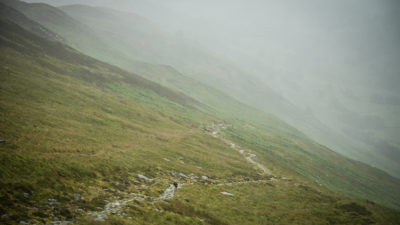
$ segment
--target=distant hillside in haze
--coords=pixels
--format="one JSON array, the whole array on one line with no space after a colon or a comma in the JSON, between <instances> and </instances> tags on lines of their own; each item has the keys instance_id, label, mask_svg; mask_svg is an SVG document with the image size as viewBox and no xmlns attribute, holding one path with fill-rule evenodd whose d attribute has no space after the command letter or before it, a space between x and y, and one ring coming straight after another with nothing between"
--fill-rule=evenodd
<instances>
[{"instance_id":1,"label":"distant hillside in haze","mask_svg":"<svg viewBox=\"0 0 400 225\"><path fill-rule=\"evenodd\" d=\"M73 222L79 224L229 224L246 225L267 223L284 224L397 224L399 220L400 181L382 171L362 163L348 159L315 142L293 127L274 116L244 104L215 88L189 77L170 66L139 63L135 65L141 76L88 56L65 44L43 38L9 20L15 17L0 20L0 140L0 178L0 222L6 224L37 224ZM174 182L179 183L177 191L170 185Z\"/></svg>"},{"instance_id":2,"label":"distant hillside in haze","mask_svg":"<svg viewBox=\"0 0 400 225\"><path fill-rule=\"evenodd\" d=\"M8 19L16 23L20 26L30 31L35 34L47 39L57 41L61 41L62 43L63 39L60 36L49 30L38 23L34 21L29 19L23 14L13 8L2 3L0 3L0 16L4 19Z\"/></svg>"},{"instance_id":3,"label":"distant hillside in haze","mask_svg":"<svg viewBox=\"0 0 400 225\"><path fill-rule=\"evenodd\" d=\"M60 8L70 15L70 19L83 24L96 34L96 38L85 32L78 32L71 36L69 32L64 32L67 28L61 28L69 24L56 20L47 21L49 18L36 18L37 21L42 21L50 27L58 27L58 34L66 38L72 46L94 57L119 66L131 71L136 71L141 63L164 64L173 66L186 75L208 84L245 103L257 108L276 115L295 126L315 139L347 155L357 159L374 158L366 150L366 146L357 144L354 140L327 126L313 114L294 105L278 94L269 87L272 83L259 79L232 63L211 53L213 49L207 49L199 43L189 41L183 33L175 33L140 16L130 13L113 10L105 8L80 5L68 5ZM59 13L57 8L53 8L54 14ZM87 45L83 40L88 40L91 44Z\"/></svg>"},{"instance_id":4,"label":"distant hillside in haze","mask_svg":"<svg viewBox=\"0 0 400 225\"><path fill-rule=\"evenodd\" d=\"M294 110L290 110L291 105L272 92L268 89L263 89L263 84L249 80L245 81L247 77L241 77L234 68L229 68L229 65L221 63L215 65L216 61L210 63L218 67L203 66L198 70L203 71L208 68L223 68L216 78L212 78L214 73L210 73L204 82L208 84L207 79L216 79L209 85L223 92L221 93L217 92L214 96L226 96L222 98L213 97L206 90L209 88L203 88L201 92L196 93L194 87L197 87L196 81L197 77L187 80L186 76L191 74L183 72L184 76L180 75L181 73L174 69L165 69L169 66L158 66L151 63L138 62L130 58L114 58L102 51L98 47L102 42L92 41L93 52L98 52L93 56L104 60L108 59L116 65L124 65L132 71L137 71L143 76L187 94L201 102L214 108L220 106L221 102L231 102L224 99L232 93L229 90L235 90L238 88L244 88L240 91L231 91L234 93L244 93L240 99L255 97L258 98L248 100L247 104L256 105L258 109L263 106L275 108L280 111L284 105L291 117L307 125L310 129L314 129L312 121L304 120L301 114L296 114ZM139 16L128 13L119 13L118 11L102 8L76 5L61 7L66 11L70 10L76 13L73 18L67 15L67 21L74 21L76 22L66 23L57 22L57 20L47 21L45 16L39 20L50 22L54 22L52 26L58 26L60 30L68 30L76 24L79 24L76 19L86 21L86 25L79 25L79 27L87 26L100 37L111 37L108 40L110 44L114 43L117 46L126 46L124 49L139 48L130 52L132 57L143 54L154 54L155 59L166 56L166 52L148 51L150 44L154 42L163 42L172 38L145 19ZM219 108L218 112L224 112L223 116L231 116L236 114L235 119L240 115L241 120L247 121L252 119L256 116L244 109L238 109L228 104L223 107ZM197 59L189 58L180 58L179 47L174 54L174 49L164 45L160 45L168 52L183 62L187 59L192 65L206 57L206 63L211 61L206 55L196 54ZM75 46L82 44L79 37L89 40L90 35L83 32L71 37L68 41L75 43ZM131 24L138 24L132 28L127 25L125 33L117 34L118 26L126 26L128 20L132 20ZM325 130L323 125L319 125L317 131L324 134L330 134L328 129ZM56 14L64 14L57 9L46 5L45 9L50 9ZM264 124L261 119L253 121L255 126L257 123ZM152 38L150 42L146 42L146 37L150 38L151 34L155 34ZM121 39L125 41L112 40L113 36ZM118 59L126 60L123 62L132 62L129 64L122 63ZM130 40L128 34L136 34ZM277 124L275 129L280 130L281 125ZM257 101L262 101L264 105L259 105ZM116 35L107 36L110 32ZM273 100L264 97L269 95ZM226 83L220 86L221 81ZM336 134L331 134L334 139ZM106 57L103 59L100 53ZM29 10L24 7L20 6L25 10ZM138 43L144 42L143 46ZM340 138L335 143L340 142Z\"/></svg>"},{"instance_id":5,"label":"distant hillside in haze","mask_svg":"<svg viewBox=\"0 0 400 225\"><path fill-rule=\"evenodd\" d=\"M260 3L260 7L252 9L254 13L250 15L245 13L259 3L248 4L244 1L237 1L231 4L223 1L214 4L214 10L208 10L206 6L212 1L203 2L189 1L171 1L160 3L153 1L119 1L117 5L107 1L87 2L93 5L102 5L139 13L170 29L173 36L183 42L193 39L201 40L198 45L188 44L206 53L207 57L213 56L218 59L217 67L199 64L195 69L188 67L188 62L181 65L172 63L170 59L162 59L162 64L172 65L187 75L207 83L248 104L279 116L320 142L345 155L383 169L397 177L400 172L399 156L400 148L399 137L398 100L399 94L394 87L398 86L398 52L399 28L396 18L400 4L395 1L380 2L372 1L341 1L324 4L314 0L288 4L271 1ZM78 6L65 6L66 12L86 23L86 18L81 18L77 10ZM178 51L168 55L174 58L182 54ZM96 7L84 7L88 11L93 12ZM242 21L235 15L235 11L244 17ZM118 24L122 24L127 20L120 17ZM96 13L88 13L94 20ZM184 55L189 61L197 60ZM207 74L212 74L212 78L206 79Z\"/></svg>"}]
</instances>

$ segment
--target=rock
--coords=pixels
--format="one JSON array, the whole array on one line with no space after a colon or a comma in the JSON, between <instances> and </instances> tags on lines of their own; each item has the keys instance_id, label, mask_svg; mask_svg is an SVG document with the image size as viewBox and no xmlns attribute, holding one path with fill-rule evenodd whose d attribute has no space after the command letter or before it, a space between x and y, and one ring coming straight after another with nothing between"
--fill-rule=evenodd
<instances>
[{"instance_id":1,"label":"rock","mask_svg":"<svg viewBox=\"0 0 400 225\"><path fill-rule=\"evenodd\" d=\"M105 211L108 213L115 214L120 210L122 205L121 204L119 201L115 201L115 202L110 203L105 206Z\"/></svg>"},{"instance_id":2,"label":"rock","mask_svg":"<svg viewBox=\"0 0 400 225\"><path fill-rule=\"evenodd\" d=\"M179 176L184 178L186 179L190 178L188 176L182 173L179 173Z\"/></svg>"},{"instance_id":3,"label":"rock","mask_svg":"<svg viewBox=\"0 0 400 225\"><path fill-rule=\"evenodd\" d=\"M233 195L234 197L234 195L228 192L221 192L221 194L232 197Z\"/></svg>"},{"instance_id":4,"label":"rock","mask_svg":"<svg viewBox=\"0 0 400 225\"><path fill-rule=\"evenodd\" d=\"M0 140L0 144L6 144L6 140Z\"/></svg>"},{"instance_id":5,"label":"rock","mask_svg":"<svg viewBox=\"0 0 400 225\"><path fill-rule=\"evenodd\" d=\"M80 194L76 193L74 195L74 199L77 201L82 199Z\"/></svg>"},{"instance_id":6,"label":"rock","mask_svg":"<svg viewBox=\"0 0 400 225\"><path fill-rule=\"evenodd\" d=\"M204 180L208 180L208 177L203 175L202 177L201 175L201 179Z\"/></svg>"},{"instance_id":7,"label":"rock","mask_svg":"<svg viewBox=\"0 0 400 225\"><path fill-rule=\"evenodd\" d=\"M9 219L9 215L7 214L3 214L1 217L1 219Z\"/></svg>"},{"instance_id":8,"label":"rock","mask_svg":"<svg viewBox=\"0 0 400 225\"><path fill-rule=\"evenodd\" d=\"M152 179L151 179L141 174L138 174L138 178L145 180L147 182L151 182L154 180Z\"/></svg>"},{"instance_id":9,"label":"rock","mask_svg":"<svg viewBox=\"0 0 400 225\"><path fill-rule=\"evenodd\" d=\"M78 209L76 209L75 212L80 213L84 213L84 210L80 208Z\"/></svg>"},{"instance_id":10,"label":"rock","mask_svg":"<svg viewBox=\"0 0 400 225\"><path fill-rule=\"evenodd\" d=\"M19 224L23 225L27 225L30 224L24 221L20 221Z\"/></svg>"},{"instance_id":11,"label":"rock","mask_svg":"<svg viewBox=\"0 0 400 225\"><path fill-rule=\"evenodd\" d=\"M95 219L94 220L94 221L103 222L105 221L105 217L107 216L101 214L97 214Z\"/></svg>"},{"instance_id":12,"label":"rock","mask_svg":"<svg viewBox=\"0 0 400 225\"><path fill-rule=\"evenodd\" d=\"M73 223L70 221L52 221L54 222L50 222L49 224L58 225L68 225Z\"/></svg>"},{"instance_id":13,"label":"rock","mask_svg":"<svg viewBox=\"0 0 400 225\"><path fill-rule=\"evenodd\" d=\"M29 198L30 196L30 194L26 192L23 193L23 194L25 198Z\"/></svg>"},{"instance_id":14,"label":"rock","mask_svg":"<svg viewBox=\"0 0 400 225\"><path fill-rule=\"evenodd\" d=\"M197 177L196 175L192 173L188 176L190 176L190 178L195 180L198 179L198 175Z\"/></svg>"},{"instance_id":15,"label":"rock","mask_svg":"<svg viewBox=\"0 0 400 225\"><path fill-rule=\"evenodd\" d=\"M48 203L51 204L53 204L57 202L57 200L55 199L48 199Z\"/></svg>"},{"instance_id":16,"label":"rock","mask_svg":"<svg viewBox=\"0 0 400 225\"><path fill-rule=\"evenodd\" d=\"M246 152L243 150L238 151L241 153L239 154L244 154Z\"/></svg>"},{"instance_id":17,"label":"rock","mask_svg":"<svg viewBox=\"0 0 400 225\"><path fill-rule=\"evenodd\" d=\"M170 162L170 160L166 158L163 158L165 161Z\"/></svg>"},{"instance_id":18,"label":"rock","mask_svg":"<svg viewBox=\"0 0 400 225\"><path fill-rule=\"evenodd\" d=\"M170 185L163 193L161 196L159 196L158 200L164 200L173 198L175 193L175 189L173 185Z\"/></svg>"}]
</instances>

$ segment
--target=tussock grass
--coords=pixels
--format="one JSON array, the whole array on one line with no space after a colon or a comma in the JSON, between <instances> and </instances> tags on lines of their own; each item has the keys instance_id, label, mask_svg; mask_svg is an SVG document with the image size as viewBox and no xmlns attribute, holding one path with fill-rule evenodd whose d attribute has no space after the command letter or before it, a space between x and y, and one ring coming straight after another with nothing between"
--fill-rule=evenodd
<instances>
[{"instance_id":1,"label":"tussock grass","mask_svg":"<svg viewBox=\"0 0 400 225\"><path fill-rule=\"evenodd\" d=\"M11 223L22 221L43 224L54 218L73 219L82 224L277 224L365 224L370 221L380 224L393 224L399 217L399 213L375 204L354 200L335 194L309 179L321 174L332 176L337 168L334 163L346 162L356 171L358 167L310 141L283 123L270 116L263 118L259 112L252 112L249 121L244 120L244 111L234 112L212 110L191 98L83 55L68 47L41 39L8 22L0 20L0 138L7 141L0 146L0 214L8 217L0 222ZM223 120L231 122L224 135L247 150L257 154L257 159L273 172L277 178L285 176L291 179L286 181L281 180L268 184L248 184L229 186L204 185L170 175L178 173L208 176L215 183L249 180L267 179L255 170L237 150L231 148L221 140L205 133L203 129L205 125ZM102 223L86 217L88 211L101 211L109 201L127 198L133 192L156 197L175 180L188 184L179 190L175 199L154 204L146 201L131 201L125 211L124 218L114 214ZM138 178L136 174L143 174L155 181L148 183ZM332 157L338 161L317 163L313 160ZM343 181L350 182L352 177L359 175L342 173ZM221 195L220 191L228 191L236 195L231 198ZM329 185L328 179L315 179ZM338 181L333 181L332 188L337 187ZM342 185L344 191L349 190L349 186ZM361 180L358 186L365 184L365 180ZM76 193L83 197L77 199Z\"/></svg>"}]
</instances>

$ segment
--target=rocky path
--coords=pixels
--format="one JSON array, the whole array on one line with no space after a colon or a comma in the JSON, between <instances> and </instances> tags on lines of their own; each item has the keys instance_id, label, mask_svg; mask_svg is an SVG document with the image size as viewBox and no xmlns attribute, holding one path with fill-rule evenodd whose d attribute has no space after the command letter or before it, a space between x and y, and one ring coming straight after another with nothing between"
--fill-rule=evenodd
<instances>
[{"instance_id":1,"label":"rocky path","mask_svg":"<svg viewBox=\"0 0 400 225\"><path fill-rule=\"evenodd\" d=\"M93 220L98 221L105 221L106 218L111 215L116 215L128 217L124 213L124 208L126 208L130 202L137 201L145 201L152 204L158 201L162 201L167 200L174 198L175 194L175 190L172 184L166 188L160 196L156 197L135 193L130 193L129 196L124 199L113 200L105 206L103 210L100 211L88 212L88 216L90 216ZM220 134L222 133L223 125L213 125L207 129L207 133L217 138L219 138L232 148L236 150L250 163L254 165L257 170L267 175L271 175L271 171L256 161L257 156L254 154L246 151L232 141L224 138ZM200 178L193 176L190 178L191 183L187 183L184 185L191 185L196 183L200 183L204 185L225 186L230 186L247 184L258 183L265 183L277 180L276 178L272 177L263 180L241 181L233 182L217 183L209 180L205 175ZM147 178L147 177L138 173L138 177L146 182L151 183L154 179ZM188 178L190 177L181 173L174 173L173 172L174 176L178 176L182 178ZM233 194L226 192L221 192L221 194L228 196L233 196ZM178 189L182 188L184 184L178 184Z\"/></svg>"},{"instance_id":2,"label":"rocky path","mask_svg":"<svg viewBox=\"0 0 400 225\"><path fill-rule=\"evenodd\" d=\"M164 200L172 199L174 197L175 193L175 189L173 185L171 184L163 193L163 194L159 196L159 197L155 199L155 201ZM178 188L181 188L183 185L182 184L178 184Z\"/></svg>"},{"instance_id":3,"label":"rocky path","mask_svg":"<svg viewBox=\"0 0 400 225\"><path fill-rule=\"evenodd\" d=\"M257 162L256 162L252 159L256 157L256 155L255 154L251 154L245 158L251 163L255 165L260 169L262 170L264 174L271 175L271 174L270 170L266 168L261 164Z\"/></svg>"},{"instance_id":4,"label":"rocky path","mask_svg":"<svg viewBox=\"0 0 400 225\"><path fill-rule=\"evenodd\" d=\"M257 161L257 156L250 150L245 150L230 140L223 137L224 124L209 126L206 130L207 133L221 140L233 149L237 151L246 161L254 166L255 172L269 175L265 179L255 180L246 179L233 181L228 179L214 177L210 177L206 174L200 175L191 174L187 175L176 171L165 174L161 177L154 177L150 178L138 173L137 177L132 179L136 187L128 190L119 189L121 190L88 186L92 191L94 196L105 196L106 205L94 211L90 211L84 208L75 208L74 211L79 213L76 215L92 221L103 222L109 217L114 216L127 219L132 219L128 209L134 207L141 207L142 203L151 209L160 212L156 203L162 201L167 201L174 198L176 191L171 181L180 180L183 182L178 184L178 189L188 185L193 185L222 186L220 187L253 184L269 184L272 182L280 180L291 180L284 178L278 178L272 175L270 170ZM50 221L45 224L57 224L61 225L74 224L73 218L69 221L62 221L66 218L59 218L54 217L53 221ZM158 196L151 196L135 192L152 190L154 194L155 188L160 191ZM234 194L227 192L221 188L221 194L231 198ZM76 201L83 199L79 194L74 194ZM55 199L49 199L49 205L58 203ZM173 163L171 160L164 158L165 161ZM183 163L183 159L181 156L178 160ZM158 189L164 185L165 189ZM110 196L109 192L113 193Z\"/></svg>"},{"instance_id":5,"label":"rocky path","mask_svg":"<svg viewBox=\"0 0 400 225\"><path fill-rule=\"evenodd\" d=\"M135 200L140 201L147 201L151 203L153 203L159 201L168 200L173 198L175 194L175 189L173 185L172 184L167 188L166 188L162 194L158 197L153 197L141 194L133 193L131 193L129 198L121 200L116 200L112 202L107 204L102 211L96 211L88 213L89 216L93 218L94 221L103 221L110 215L122 215L123 213L124 208L128 205L128 203L135 201ZM178 188L182 188L183 184L178 184Z\"/></svg>"},{"instance_id":6,"label":"rocky path","mask_svg":"<svg viewBox=\"0 0 400 225\"><path fill-rule=\"evenodd\" d=\"M225 138L221 137L220 133L222 132L221 129L224 129L225 126L222 124L217 125L213 124L206 129L208 134L212 135L214 137L219 138L231 147L239 151L239 153L245 157L247 161L254 165L259 169L262 170L263 174L271 175L271 171L259 163L254 160L257 156L255 154L247 152L240 147L240 146L236 144L232 141Z\"/></svg>"}]
</instances>

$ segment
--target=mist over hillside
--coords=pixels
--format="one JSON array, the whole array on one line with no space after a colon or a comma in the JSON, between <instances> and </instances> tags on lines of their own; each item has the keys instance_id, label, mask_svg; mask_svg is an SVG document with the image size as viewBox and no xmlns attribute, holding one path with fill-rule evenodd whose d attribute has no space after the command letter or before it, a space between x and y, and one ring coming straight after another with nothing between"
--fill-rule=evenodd
<instances>
[{"instance_id":1,"label":"mist over hillside","mask_svg":"<svg viewBox=\"0 0 400 225\"><path fill-rule=\"evenodd\" d=\"M353 0L322 3L316 0L285 1L252 1L136 0L50 0L36 1L0 0L0 224L200 224L204 225L303 224L397 224L400 220L399 137L400 117L399 70L399 4L394 1Z\"/></svg>"},{"instance_id":2,"label":"mist over hillside","mask_svg":"<svg viewBox=\"0 0 400 225\"><path fill-rule=\"evenodd\" d=\"M280 2L276 1L185 1L172 0L166 1L74 1L51 0L45 2L56 5L84 4L107 7L134 13L154 22L172 37L183 42L187 42L211 56L227 61L239 69L246 80L261 82L276 92L281 102L288 101L296 107L269 107L261 101L254 100L257 93L252 93L246 98L236 89L222 88L226 93L256 107L279 116L322 143L343 154L386 170L397 177L400 172L399 162L400 158L400 121L398 117L400 108L400 95L398 89L400 82L400 44L400 28L399 20L400 4L396 1L362 1L358 0L327 2L311 0ZM172 64L182 71L189 73L194 69L180 66L168 59L160 59L157 63ZM224 80L208 80L209 82L223 86ZM149 62L150 55L136 59ZM180 58L179 51L174 54L170 54L172 58ZM218 71L208 71L214 76ZM75 16L73 10L69 10L70 15ZM243 89L250 93L251 88ZM272 100L265 96L265 101ZM199 75L201 80L204 75ZM130 25L128 20L126 26Z\"/></svg>"}]
</instances>

